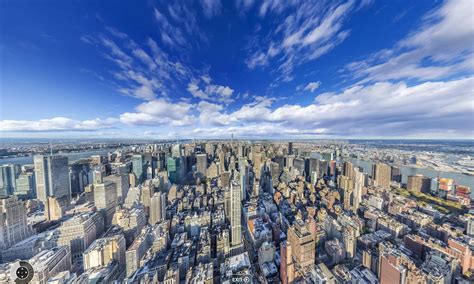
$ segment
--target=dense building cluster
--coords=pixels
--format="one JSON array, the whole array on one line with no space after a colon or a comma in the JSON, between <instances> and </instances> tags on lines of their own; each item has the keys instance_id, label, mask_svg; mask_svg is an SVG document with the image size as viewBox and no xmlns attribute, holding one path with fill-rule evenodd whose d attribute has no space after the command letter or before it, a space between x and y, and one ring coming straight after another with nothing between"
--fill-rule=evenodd
<instances>
[{"instance_id":1,"label":"dense building cluster","mask_svg":"<svg viewBox=\"0 0 474 284\"><path fill-rule=\"evenodd\" d=\"M344 144L330 143L318 148L305 143L222 141L165 143L134 146L76 161L60 155L35 155L33 165L2 165L0 182L0 283L12 281L10 271L16 260L26 260L34 269L33 283L341 283L472 283L474 279L474 217L471 210L470 188L446 178L433 179L420 175L409 175L403 184L400 168L378 161L369 170L356 166L346 158Z\"/></svg>"}]
</instances>

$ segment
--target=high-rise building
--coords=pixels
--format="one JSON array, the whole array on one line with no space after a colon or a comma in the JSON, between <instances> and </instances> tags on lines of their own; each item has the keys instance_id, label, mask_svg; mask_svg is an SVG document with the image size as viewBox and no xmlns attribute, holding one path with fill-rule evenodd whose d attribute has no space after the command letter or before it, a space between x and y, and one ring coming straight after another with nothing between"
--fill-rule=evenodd
<instances>
[{"instance_id":1,"label":"high-rise building","mask_svg":"<svg viewBox=\"0 0 474 284\"><path fill-rule=\"evenodd\" d=\"M91 243L102 235L104 231L104 219L98 212L91 212L73 216L73 217L63 222L58 229L58 239L57 241L58 245L64 245L70 247L72 263L75 269L78 270L82 269L83 257L83 252L88 248Z\"/></svg>"},{"instance_id":2,"label":"high-rise building","mask_svg":"<svg viewBox=\"0 0 474 284\"><path fill-rule=\"evenodd\" d=\"M8 196L13 194L15 190L15 185L17 174L17 166L13 164L6 164L0 166L0 196Z\"/></svg>"},{"instance_id":3,"label":"high-rise building","mask_svg":"<svg viewBox=\"0 0 474 284\"><path fill-rule=\"evenodd\" d=\"M35 184L35 180L34 173L32 172L23 172L17 177L16 181L16 185L14 195L19 195L17 196L25 197L28 199L32 199L36 197Z\"/></svg>"},{"instance_id":4,"label":"high-rise building","mask_svg":"<svg viewBox=\"0 0 474 284\"><path fill-rule=\"evenodd\" d=\"M196 157L196 172L202 174L200 175L206 176L207 170L207 154L203 153L201 154L197 154Z\"/></svg>"},{"instance_id":5,"label":"high-rise building","mask_svg":"<svg viewBox=\"0 0 474 284\"><path fill-rule=\"evenodd\" d=\"M402 175L400 170L401 169L395 166L391 166L391 180L395 182L400 183L402 182Z\"/></svg>"},{"instance_id":6,"label":"high-rise building","mask_svg":"<svg viewBox=\"0 0 474 284\"><path fill-rule=\"evenodd\" d=\"M300 175L304 176L305 172L304 170L305 166L305 162L304 159L300 158L295 158L293 161L293 168L297 170L298 170L299 175Z\"/></svg>"},{"instance_id":7,"label":"high-rise building","mask_svg":"<svg viewBox=\"0 0 474 284\"><path fill-rule=\"evenodd\" d=\"M312 266L315 262L315 249L316 245L314 240L310 232L302 220L298 219L294 223L288 230L288 242L292 252L291 256L299 266L303 269Z\"/></svg>"},{"instance_id":8,"label":"high-rise building","mask_svg":"<svg viewBox=\"0 0 474 284\"><path fill-rule=\"evenodd\" d=\"M239 171L240 175L241 195L241 200L243 200L247 198L247 194L249 185L249 169L247 160L244 158L239 158Z\"/></svg>"},{"instance_id":9,"label":"high-rise building","mask_svg":"<svg viewBox=\"0 0 474 284\"><path fill-rule=\"evenodd\" d=\"M0 199L0 249L8 248L32 235L34 232L30 225L28 224L27 219L25 207L23 201L19 200L17 196L2 196Z\"/></svg>"},{"instance_id":10,"label":"high-rise building","mask_svg":"<svg viewBox=\"0 0 474 284\"><path fill-rule=\"evenodd\" d=\"M446 198L447 195L454 192L454 180L449 178L441 178L437 179L437 190L438 196L442 198Z\"/></svg>"},{"instance_id":11,"label":"high-rise building","mask_svg":"<svg viewBox=\"0 0 474 284\"><path fill-rule=\"evenodd\" d=\"M182 173L183 171L182 167L184 166L182 162L182 158L180 157L168 157L167 163L167 167L168 177L171 183L176 183L176 184L180 183L183 177Z\"/></svg>"},{"instance_id":12,"label":"high-rise building","mask_svg":"<svg viewBox=\"0 0 474 284\"><path fill-rule=\"evenodd\" d=\"M30 283L47 283L50 278L63 271L67 271L71 270L71 255L69 247L65 246L59 246L48 250L44 250L40 252L30 259L28 261L33 268L34 272L33 277Z\"/></svg>"},{"instance_id":13,"label":"high-rise building","mask_svg":"<svg viewBox=\"0 0 474 284\"><path fill-rule=\"evenodd\" d=\"M114 261L118 263L119 269L122 273L125 273L125 260L126 242L124 236L121 234L114 234L113 236L109 236L102 238L96 239L84 252L84 270L86 270L95 267L108 266Z\"/></svg>"},{"instance_id":14,"label":"high-rise building","mask_svg":"<svg viewBox=\"0 0 474 284\"><path fill-rule=\"evenodd\" d=\"M348 227L347 230L344 231L343 236L343 242L345 247L346 253L347 258L351 258L355 257L356 251L356 238L353 230Z\"/></svg>"},{"instance_id":15,"label":"high-rise building","mask_svg":"<svg viewBox=\"0 0 474 284\"><path fill-rule=\"evenodd\" d=\"M111 226L113 216L115 212L117 205L117 195L116 184L110 181L106 181L99 184L94 184L94 203L97 209L102 215L104 219L104 223L106 227Z\"/></svg>"},{"instance_id":16,"label":"high-rise building","mask_svg":"<svg viewBox=\"0 0 474 284\"><path fill-rule=\"evenodd\" d=\"M380 274L379 278L381 284L398 283L406 283L407 272L407 268L400 263L399 256L390 254L387 252L385 252L380 255Z\"/></svg>"},{"instance_id":17,"label":"high-rise building","mask_svg":"<svg viewBox=\"0 0 474 284\"><path fill-rule=\"evenodd\" d=\"M226 171L225 172L221 172L221 179L220 177L221 182L221 186L224 187L229 187L230 185L230 172Z\"/></svg>"},{"instance_id":18,"label":"high-rise building","mask_svg":"<svg viewBox=\"0 0 474 284\"><path fill-rule=\"evenodd\" d=\"M49 196L45 205L45 217L49 220L58 220L62 218L65 214L67 209L68 209L69 205L67 198L59 198L51 196Z\"/></svg>"},{"instance_id":19,"label":"high-rise building","mask_svg":"<svg viewBox=\"0 0 474 284\"><path fill-rule=\"evenodd\" d=\"M129 175L123 174L116 174L105 177L103 180L106 181L110 181L114 183L117 191L116 193L117 197L117 200L118 204L123 204L123 201L124 202L130 187Z\"/></svg>"},{"instance_id":20,"label":"high-rise building","mask_svg":"<svg viewBox=\"0 0 474 284\"><path fill-rule=\"evenodd\" d=\"M469 215L467 218L466 227L466 234L471 237L474 237L474 217L473 215Z\"/></svg>"},{"instance_id":21,"label":"high-rise building","mask_svg":"<svg viewBox=\"0 0 474 284\"><path fill-rule=\"evenodd\" d=\"M252 158L253 166L253 170L257 179L260 179L262 167L262 153L258 152L252 152ZM293 165L292 163L291 165Z\"/></svg>"},{"instance_id":22,"label":"high-rise building","mask_svg":"<svg viewBox=\"0 0 474 284\"><path fill-rule=\"evenodd\" d=\"M84 191L84 187L89 184L92 183L92 180L89 180L89 176L90 166L87 160L85 161L78 161L71 164L70 169L71 192L73 195L82 193Z\"/></svg>"},{"instance_id":23,"label":"high-rise building","mask_svg":"<svg viewBox=\"0 0 474 284\"><path fill-rule=\"evenodd\" d=\"M418 175L412 175L408 176L407 181L407 189L411 191L421 192L425 193L429 193L431 190L431 179L420 174L416 174Z\"/></svg>"},{"instance_id":24,"label":"high-rise building","mask_svg":"<svg viewBox=\"0 0 474 284\"><path fill-rule=\"evenodd\" d=\"M71 195L70 182L68 162L68 158L64 156L49 156L37 155L34 156L35 176L37 197L45 206L45 213L48 210L47 205L48 197L54 197L57 199L66 199L66 204L70 202Z\"/></svg>"},{"instance_id":25,"label":"high-rise building","mask_svg":"<svg viewBox=\"0 0 474 284\"><path fill-rule=\"evenodd\" d=\"M113 224L116 225L124 230L124 234L126 239L127 245L130 245L146 224L146 216L142 208L134 208L128 209L126 208L116 209L113 220Z\"/></svg>"},{"instance_id":26,"label":"high-rise building","mask_svg":"<svg viewBox=\"0 0 474 284\"><path fill-rule=\"evenodd\" d=\"M352 163L347 161L343 163L343 175L348 177L351 178L353 177L353 172L354 168Z\"/></svg>"},{"instance_id":27,"label":"high-rise building","mask_svg":"<svg viewBox=\"0 0 474 284\"><path fill-rule=\"evenodd\" d=\"M328 160L317 160L316 169L317 175L317 179L323 178L328 172L329 164Z\"/></svg>"},{"instance_id":28,"label":"high-rise building","mask_svg":"<svg viewBox=\"0 0 474 284\"><path fill-rule=\"evenodd\" d=\"M231 234L231 243L233 247L238 246L242 244L242 235L241 212L241 190L240 185L236 182L232 180L230 190L230 212Z\"/></svg>"},{"instance_id":29,"label":"high-rise building","mask_svg":"<svg viewBox=\"0 0 474 284\"><path fill-rule=\"evenodd\" d=\"M386 189L390 189L391 173L391 168L389 165L382 163L377 163L372 166L372 178L375 182L375 185Z\"/></svg>"},{"instance_id":30,"label":"high-rise building","mask_svg":"<svg viewBox=\"0 0 474 284\"><path fill-rule=\"evenodd\" d=\"M151 199L150 212L149 222L152 226L153 225L163 220L166 216L166 194L161 192L155 192Z\"/></svg>"},{"instance_id":31,"label":"high-rise building","mask_svg":"<svg viewBox=\"0 0 474 284\"><path fill-rule=\"evenodd\" d=\"M144 164L143 155L139 154L132 156L132 170L135 175L137 179L138 183L140 183L143 181L144 177Z\"/></svg>"},{"instance_id":32,"label":"high-rise building","mask_svg":"<svg viewBox=\"0 0 474 284\"><path fill-rule=\"evenodd\" d=\"M288 145L288 155L292 155L293 153L293 142L289 142Z\"/></svg>"},{"instance_id":33,"label":"high-rise building","mask_svg":"<svg viewBox=\"0 0 474 284\"><path fill-rule=\"evenodd\" d=\"M318 163L319 163L318 159L311 157L308 162L308 172L309 180L312 184L316 183L317 179L318 177L319 179L318 172Z\"/></svg>"},{"instance_id":34,"label":"high-rise building","mask_svg":"<svg viewBox=\"0 0 474 284\"><path fill-rule=\"evenodd\" d=\"M183 156L183 148L181 144L178 143L173 145L171 151L172 157L179 157Z\"/></svg>"},{"instance_id":35,"label":"high-rise building","mask_svg":"<svg viewBox=\"0 0 474 284\"><path fill-rule=\"evenodd\" d=\"M362 200L362 195L363 187L365 187L366 186L367 174L364 173L361 168L358 167L354 169L354 183L353 198L354 196L353 203L353 210L355 213L359 209L359 205Z\"/></svg>"},{"instance_id":36,"label":"high-rise building","mask_svg":"<svg viewBox=\"0 0 474 284\"><path fill-rule=\"evenodd\" d=\"M343 261L346 257L346 251L344 243L340 242L339 239L335 238L324 243L324 248L325 250L329 256L332 264L337 264Z\"/></svg>"}]
</instances>

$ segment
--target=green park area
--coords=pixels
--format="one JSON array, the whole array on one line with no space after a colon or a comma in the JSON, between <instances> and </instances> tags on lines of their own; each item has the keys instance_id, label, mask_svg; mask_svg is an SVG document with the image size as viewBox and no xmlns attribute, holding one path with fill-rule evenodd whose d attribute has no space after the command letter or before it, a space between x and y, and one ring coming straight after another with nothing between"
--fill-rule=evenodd
<instances>
[{"instance_id":1,"label":"green park area","mask_svg":"<svg viewBox=\"0 0 474 284\"><path fill-rule=\"evenodd\" d=\"M457 214L462 214L465 212L466 208L460 204L456 202L432 196L431 195L419 192L410 191L406 189L399 188L395 190L401 195L412 199L416 201L419 206L425 206L429 205L440 212L444 214L454 213Z\"/></svg>"}]
</instances>

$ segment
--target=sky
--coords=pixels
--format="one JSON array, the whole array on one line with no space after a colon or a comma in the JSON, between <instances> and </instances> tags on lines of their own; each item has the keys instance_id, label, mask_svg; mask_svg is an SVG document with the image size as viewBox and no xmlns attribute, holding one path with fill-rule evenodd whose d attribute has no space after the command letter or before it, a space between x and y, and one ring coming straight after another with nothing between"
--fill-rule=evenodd
<instances>
[{"instance_id":1,"label":"sky","mask_svg":"<svg viewBox=\"0 0 474 284\"><path fill-rule=\"evenodd\" d=\"M168 139L201 138L237 138L323 139L328 138L474 138L474 2L467 0L445 1L307 1L247 0L225 1L218 0L176 1L21 1L5 0L0 3L0 137L81 138L145 138Z\"/></svg>"}]
</instances>

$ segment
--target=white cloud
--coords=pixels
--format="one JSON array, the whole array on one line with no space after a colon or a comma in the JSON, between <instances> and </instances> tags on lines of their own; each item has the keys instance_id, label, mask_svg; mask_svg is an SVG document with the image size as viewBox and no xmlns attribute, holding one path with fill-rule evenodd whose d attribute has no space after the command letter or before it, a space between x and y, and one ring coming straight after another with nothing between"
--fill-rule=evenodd
<instances>
[{"instance_id":1,"label":"white cloud","mask_svg":"<svg viewBox=\"0 0 474 284\"><path fill-rule=\"evenodd\" d=\"M27 120L0 120L0 132L53 132L76 131L95 131L110 128L112 128L116 120L111 118L103 120L98 118L90 120L79 121L63 117L57 117L49 119L43 119L35 121Z\"/></svg>"},{"instance_id":2,"label":"white cloud","mask_svg":"<svg viewBox=\"0 0 474 284\"><path fill-rule=\"evenodd\" d=\"M223 102L228 103L233 102L232 95L234 92L234 90L228 86L216 85L211 84L211 85L206 86L206 93L211 94L215 94L218 96L217 100Z\"/></svg>"},{"instance_id":3,"label":"white cloud","mask_svg":"<svg viewBox=\"0 0 474 284\"><path fill-rule=\"evenodd\" d=\"M166 97L170 93L175 92L179 85L190 80L197 72L184 64L176 57L171 56L162 50L155 40L148 38L143 46L141 46L135 42L127 35L112 28L105 28L113 36L102 35L95 37L88 36L86 41L98 47L105 47L108 52L103 53L103 56L115 64L116 70L111 70L112 77L105 75L100 76L101 80L109 84L119 92L126 95L142 100L150 101L158 97ZM157 9L160 21L167 21L163 14L159 13ZM162 24L170 29L174 28L167 26L169 24ZM97 77L97 74L91 74Z\"/></svg>"},{"instance_id":4,"label":"white cloud","mask_svg":"<svg viewBox=\"0 0 474 284\"><path fill-rule=\"evenodd\" d=\"M170 102L164 99L157 99L140 104L135 108L136 112L127 112L120 115L120 121L125 124L142 125L158 125L167 124L175 126L180 126L189 125L195 122L195 118L190 112L193 106L191 104L184 102Z\"/></svg>"},{"instance_id":5,"label":"white cloud","mask_svg":"<svg viewBox=\"0 0 474 284\"><path fill-rule=\"evenodd\" d=\"M204 15L208 18L211 18L216 15L220 13L222 8L222 2L221 4L220 0L202 0L200 1L203 11Z\"/></svg>"},{"instance_id":6,"label":"white cloud","mask_svg":"<svg viewBox=\"0 0 474 284\"><path fill-rule=\"evenodd\" d=\"M451 137L455 135L474 138L474 132L471 125L474 120L474 104L472 100L474 93L474 77L444 82L428 82L412 86L402 83L381 82L366 86L359 85L349 88L338 94L332 93L325 93L317 96L314 103L305 106L296 104L288 104L272 109L273 100L261 98L250 104L244 105L233 113L226 113L222 106L211 104L206 105L206 108L200 107L202 124L208 123L214 125L219 125L219 121L229 129L230 126L240 128L250 125L274 125L276 129L281 129L282 133L287 133L287 129L291 129L296 133L310 133L315 129L324 129L324 135L357 136L361 137L380 136L403 136L416 135L420 133L438 133L441 139L445 133Z\"/></svg>"},{"instance_id":7,"label":"white cloud","mask_svg":"<svg viewBox=\"0 0 474 284\"><path fill-rule=\"evenodd\" d=\"M320 80L315 82L311 82L306 85L303 90L313 92L317 89L318 89L321 84Z\"/></svg>"},{"instance_id":8,"label":"white cloud","mask_svg":"<svg viewBox=\"0 0 474 284\"><path fill-rule=\"evenodd\" d=\"M222 105L211 103L206 101L202 101L198 104L197 108L200 114L199 119L202 125L227 125L231 122L231 118L228 114L220 112L224 110L224 108Z\"/></svg>"},{"instance_id":9,"label":"white cloud","mask_svg":"<svg viewBox=\"0 0 474 284\"><path fill-rule=\"evenodd\" d=\"M236 0L235 3L236 9L246 11L250 9L253 5L254 4L254 0Z\"/></svg>"},{"instance_id":10,"label":"white cloud","mask_svg":"<svg viewBox=\"0 0 474 284\"><path fill-rule=\"evenodd\" d=\"M208 94L207 94L199 88L197 80L189 83L187 88L188 92L192 94L195 97L203 99L209 99L209 98Z\"/></svg>"},{"instance_id":11,"label":"white cloud","mask_svg":"<svg viewBox=\"0 0 474 284\"><path fill-rule=\"evenodd\" d=\"M169 22L165 16L156 8L154 8L154 12L155 18L158 22L160 25L162 42L168 45L173 46L178 45L182 45L186 43L185 39L182 32L180 28L169 23Z\"/></svg>"},{"instance_id":12,"label":"white cloud","mask_svg":"<svg viewBox=\"0 0 474 284\"><path fill-rule=\"evenodd\" d=\"M285 1L277 0L264 0L261 5L260 8L259 12L260 16L264 16L266 15L268 11L273 11L277 13L279 13L284 10L285 6ZM291 2L293 1L289 1L287 2Z\"/></svg>"},{"instance_id":13,"label":"white cloud","mask_svg":"<svg viewBox=\"0 0 474 284\"><path fill-rule=\"evenodd\" d=\"M231 87L227 86L220 85L214 84L210 84L211 80L210 75L201 76L202 82L204 83L204 87L201 89L199 85L201 81L193 79L188 83L187 90L190 94L197 98L225 103L231 103L235 100L232 98L234 91Z\"/></svg>"},{"instance_id":14,"label":"white cloud","mask_svg":"<svg viewBox=\"0 0 474 284\"><path fill-rule=\"evenodd\" d=\"M400 41L391 49L381 51L372 55L367 60L349 63L345 68L356 76L365 79L361 82L410 78L421 80L430 80L448 77L464 72L474 72L474 46L473 42L474 34L474 18L472 14L473 5L471 0L445 1L441 7L425 16L421 26L407 37Z\"/></svg>"},{"instance_id":15,"label":"white cloud","mask_svg":"<svg viewBox=\"0 0 474 284\"><path fill-rule=\"evenodd\" d=\"M316 3L310 2L288 1L264 1L260 8L260 15L265 16L271 11L275 13L280 17L280 13L284 10L290 11L280 25L275 28L272 27L269 34L262 37L259 30L251 42L250 53L245 62L250 69L268 66L272 61L278 64L277 70L282 74L276 81L288 81L292 80L292 73L294 68L304 63L314 60L327 53L346 39L349 34L349 30L343 29L343 23L354 8L354 1L349 1L342 4L325 3L321 2Z\"/></svg>"}]
</instances>

